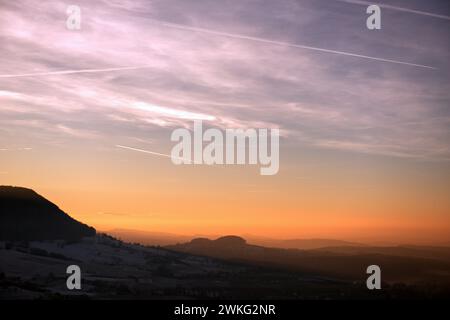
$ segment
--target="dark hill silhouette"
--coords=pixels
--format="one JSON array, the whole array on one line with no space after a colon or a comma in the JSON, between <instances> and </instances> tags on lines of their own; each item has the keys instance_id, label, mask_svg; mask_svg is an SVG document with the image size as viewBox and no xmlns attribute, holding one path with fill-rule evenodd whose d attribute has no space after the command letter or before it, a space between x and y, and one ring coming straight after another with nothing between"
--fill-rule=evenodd
<instances>
[{"instance_id":1,"label":"dark hill silhouette","mask_svg":"<svg viewBox=\"0 0 450 320\"><path fill-rule=\"evenodd\" d=\"M359 247L366 246L365 244L333 239L291 239L283 240L260 237L249 235L251 236L246 237L250 243L257 245L268 247L274 247L286 249L299 249L306 250L322 248L329 247L347 247L345 246Z\"/></svg>"},{"instance_id":2,"label":"dark hill silhouette","mask_svg":"<svg viewBox=\"0 0 450 320\"><path fill-rule=\"evenodd\" d=\"M95 229L79 222L72 218L60 209L54 204L30 189L20 187L4 186L0 186L0 240L20 241L41 240L77 240L86 237L93 236L97 233Z\"/></svg>"},{"instance_id":3,"label":"dark hill silhouette","mask_svg":"<svg viewBox=\"0 0 450 320\"><path fill-rule=\"evenodd\" d=\"M183 244L194 248L201 248L205 250L211 249L228 250L230 249L245 248L247 244L246 240L238 236L230 235L226 236L220 237L215 240L211 240L207 238L196 238L192 239L189 243Z\"/></svg>"},{"instance_id":4,"label":"dark hill silhouette","mask_svg":"<svg viewBox=\"0 0 450 320\"><path fill-rule=\"evenodd\" d=\"M345 247L329 248L307 250L272 248L248 244L244 239L234 236L228 236L213 240L202 238L195 239L188 243L166 246L170 250L242 263L248 263L261 266L267 266L311 274L342 279L361 280L366 276L366 268L373 264L379 265L383 271L383 281L400 281L411 282L422 280L442 281L450 284L450 259L447 259L450 248L442 248L438 251L433 248L424 247L411 249L399 248L354 247L349 249Z\"/></svg>"},{"instance_id":5,"label":"dark hill silhouette","mask_svg":"<svg viewBox=\"0 0 450 320\"><path fill-rule=\"evenodd\" d=\"M176 234L164 232L147 231L119 228L103 230L106 233L123 240L134 243L140 243L146 245L156 245L163 246L172 245L189 242L193 239L217 238L222 235L210 234L207 235L203 234L198 235L180 234ZM271 238L249 234L243 234L242 236L248 243L261 246L288 249L299 249L306 250L330 247L347 247L345 246L358 247L367 246L366 244L333 239L322 239L318 238L306 239L281 239Z\"/></svg>"},{"instance_id":6,"label":"dark hill silhouette","mask_svg":"<svg viewBox=\"0 0 450 320\"><path fill-rule=\"evenodd\" d=\"M245 246L246 244L246 240L238 236L234 236L233 235L229 236L224 236L219 238L215 240L216 244L216 245L229 246Z\"/></svg>"}]
</instances>

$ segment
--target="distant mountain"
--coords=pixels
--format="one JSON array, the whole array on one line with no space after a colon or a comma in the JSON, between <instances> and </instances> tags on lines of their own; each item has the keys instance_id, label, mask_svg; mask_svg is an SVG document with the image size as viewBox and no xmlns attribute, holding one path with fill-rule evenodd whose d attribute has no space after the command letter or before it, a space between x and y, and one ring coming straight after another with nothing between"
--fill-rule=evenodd
<instances>
[{"instance_id":1,"label":"distant mountain","mask_svg":"<svg viewBox=\"0 0 450 320\"><path fill-rule=\"evenodd\" d=\"M288 249L299 249L306 250L322 248L329 247L342 247L349 246L356 247L365 246L365 244L340 240L330 239L289 239L285 240L266 238L254 236L249 236L245 238L247 238L249 242L253 244L258 245L269 247L274 247Z\"/></svg>"},{"instance_id":2,"label":"distant mountain","mask_svg":"<svg viewBox=\"0 0 450 320\"><path fill-rule=\"evenodd\" d=\"M125 229L117 229L104 230L106 233L124 241L132 243L139 243L145 245L159 246L163 246L187 242L194 238L193 236L180 235L176 234L161 232L156 232L135 230Z\"/></svg>"},{"instance_id":3,"label":"distant mountain","mask_svg":"<svg viewBox=\"0 0 450 320\"><path fill-rule=\"evenodd\" d=\"M315 249L316 252L327 252L335 254L346 255L371 254L378 254L401 257L410 257L430 259L441 260L450 262L450 247L436 246L398 245L400 246L375 246L355 247L351 246L333 247L328 247Z\"/></svg>"},{"instance_id":4,"label":"distant mountain","mask_svg":"<svg viewBox=\"0 0 450 320\"><path fill-rule=\"evenodd\" d=\"M76 240L85 237L95 236L97 230L79 222L72 218L60 209L54 204L30 189L20 187L4 186L0 186L0 240L20 241L41 240Z\"/></svg>"},{"instance_id":5,"label":"distant mountain","mask_svg":"<svg viewBox=\"0 0 450 320\"><path fill-rule=\"evenodd\" d=\"M221 235L184 235L162 232L122 229L111 229L102 231L127 242L138 243L146 245L154 245L165 246L188 242L196 238L216 238ZM251 235L244 235L243 237L247 239L250 244L258 245L268 247L272 247L288 249L301 249L303 250L316 249L328 247L354 247L367 246L364 244L353 242L331 239L290 239L284 240Z\"/></svg>"},{"instance_id":6,"label":"distant mountain","mask_svg":"<svg viewBox=\"0 0 450 320\"><path fill-rule=\"evenodd\" d=\"M371 265L379 265L383 271L383 281L394 282L401 281L413 283L417 281L441 281L445 283L450 283L450 261L449 256L450 248L411 248L333 247L308 250L272 248L248 244L245 239L235 236L227 236L212 240L204 238L194 239L190 242L166 247L170 250L242 263L248 263L265 267L273 267L298 272L334 278L360 280L366 276L366 268Z\"/></svg>"},{"instance_id":7,"label":"distant mountain","mask_svg":"<svg viewBox=\"0 0 450 320\"><path fill-rule=\"evenodd\" d=\"M229 236L220 237L215 240L210 240L206 238L196 238L192 240L191 240L190 244L193 246L203 247L212 247L222 249L235 249L241 247L246 247L247 244L245 239L241 238L242 237L236 236L231 235Z\"/></svg>"}]
</instances>

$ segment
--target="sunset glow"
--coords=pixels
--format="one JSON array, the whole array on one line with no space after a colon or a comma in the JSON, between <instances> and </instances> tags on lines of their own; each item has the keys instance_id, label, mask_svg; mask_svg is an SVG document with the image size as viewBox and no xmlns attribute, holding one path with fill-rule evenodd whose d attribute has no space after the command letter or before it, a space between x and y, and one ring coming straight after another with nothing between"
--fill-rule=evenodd
<instances>
[{"instance_id":1,"label":"sunset glow","mask_svg":"<svg viewBox=\"0 0 450 320\"><path fill-rule=\"evenodd\" d=\"M224 10L225 4L218 1L76 1L82 9L81 30L67 30L66 2L56 1L30 2L23 0L0 3L0 184L32 188L75 218L100 230L123 229L193 235L252 235L271 238L326 238L380 244L441 244L450 242L450 59L447 15L428 15L425 7L413 12L386 7L383 12L383 28L374 32L365 29L365 13L358 1L267 1L264 10L245 2L236 1ZM194 120L201 120L209 128L280 128L280 162L278 174L270 176L260 175L260 165L174 165L168 156L174 144L169 137L176 128L193 128Z\"/></svg>"}]
</instances>

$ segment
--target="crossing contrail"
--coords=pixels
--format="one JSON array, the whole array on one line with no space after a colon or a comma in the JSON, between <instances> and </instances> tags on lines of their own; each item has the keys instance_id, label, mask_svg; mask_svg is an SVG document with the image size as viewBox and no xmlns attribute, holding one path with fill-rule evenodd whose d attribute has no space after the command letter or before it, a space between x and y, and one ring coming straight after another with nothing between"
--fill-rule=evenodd
<instances>
[{"instance_id":1,"label":"crossing contrail","mask_svg":"<svg viewBox=\"0 0 450 320\"><path fill-rule=\"evenodd\" d=\"M335 50L309 46L287 42L272 40L264 38L218 31L202 28L187 26L149 18L148 20L153 23L167 27L183 30L196 32L221 36L238 39L247 40L281 46L304 49L335 54L366 59L397 64L405 65L423 68L434 69L438 69L434 67L426 65L418 64L397 60L387 59L379 57L363 55L349 52Z\"/></svg>"},{"instance_id":2,"label":"crossing contrail","mask_svg":"<svg viewBox=\"0 0 450 320\"><path fill-rule=\"evenodd\" d=\"M441 19L450 20L450 16L442 15L423 11L417 10L401 7L385 4L382 4L365 1L357 0L336 0L342 2L343 2L360 5L367 6L376 4L377 5L381 8L391 9L392 10L410 13L414 14L427 16Z\"/></svg>"},{"instance_id":3,"label":"crossing contrail","mask_svg":"<svg viewBox=\"0 0 450 320\"><path fill-rule=\"evenodd\" d=\"M137 66L117 67L113 68L91 69L68 70L53 71L45 72L30 73L20 74L8 74L0 75L0 78L6 78L27 77L39 76L58 75L74 74L83 73L90 73L105 72L109 72L127 70L131 70L147 68L151 68L151 66L144 65L146 66Z\"/></svg>"},{"instance_id":4,"label":"crossing contrail","mask_svg":"<svg viewBox=\"0 0 450 320\"><path fill-rule=\"evenodd\" d=\"M156 24L163 26L187 31L196 32L250 41L269 44L322 52L347 56L377 61L423 68L432 69L437 69L436 67L397 60L365 55L354 53L323 48L316 47L292 43L245 35L218 31L203 28L187 26L149 18L147 20ZM111 72L118 71L143 69L153 67L148 65L144 65L142 66L131 66L110 68L92 69L66 70L52 71L32 73L16 74L0 74L0 78L11 78L26 77L75 74L86 73ZM441 18L450 19L450 17L437 15L429 13L385 5L381 5L387 8L428 15L437 16ZM363 1L353 0L336 0L339 1L358 4L367 4Z\"/></svg>"},{"instance_id":5,"label":"crossing contrail","mask_svg":"<svg viewBox=\"0 0 450 320\"><path fill-rule=\"evenodd\" d=\"M172 157L171 155L167 154L160 153L146 150L142 149L135 148L121 145L116 145L116 147L126 149L144 153L160 156L165 157L179 159L185 161L191 162L191 160L189 159L177 157Z\"/></svg>"}]
</instances>

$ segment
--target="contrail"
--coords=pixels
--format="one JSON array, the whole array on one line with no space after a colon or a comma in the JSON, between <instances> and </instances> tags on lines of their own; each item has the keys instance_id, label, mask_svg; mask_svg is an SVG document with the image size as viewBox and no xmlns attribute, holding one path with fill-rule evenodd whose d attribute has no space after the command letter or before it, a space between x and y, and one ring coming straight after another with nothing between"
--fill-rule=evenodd
<instances>
[{"instance_id":1,"label":"contrail","mask_svg":"<svg viewBox=\"0 0 450 320\"><path fill-rule=\"evenodd\" d=\"M28 77L36 76L59 75L71 74L86 73L109 72L115 71L130 70L138 69L149 68L152 66L130 66L126 67L107 68L99 69L89 69L69 70L65 70L45 72L32 73L20 74L10 74L0 75L0 78L5 78Z\"/></svg>"},{"instance_id":2,"label":"contrail","mask_svg":"<svg viewBox=\"0 0 450 320\"><path fill-rule=\"evenodd\" d=\"M438 69L431 66L419 64L412 63L396 60L382 58L378 57L363 55L347 52L334 50L291 43L267 39L258 37L236 34L218 31L211 30L207 29L177 24L149 18L148 20L157 24L168 27L183 30L204 33L238 39L248 40L275 45L291 47L336 54L367 59L384 62L399 64L417 67L432 69Z\"/></svg>"},{"instance_id":3,"label":"contrail","mask_svg":"<svg viewBox=\"0 0 450 320\"><path fill-rule=\"evenodd\" d=\"M10 149L6 148L0 148L0 151L26 151L33 150L33 148L29 147L23 147L19 148L14 148Z\"/></svg>"},{"instance_id":4,"label":"contrail","mask_svg":"<svg viewBox=\"0 0 450 320\"><path fill-rule=\"evenodd\" d=\"M430 69L438 69L434 67L426 65L418 64L397 60L387 59L379 57L370 56L353 53L322 48L297 44L251 36L230 33L183 25L168 22L149 18L148 21L167 27L188 31L204 33L238 39L247 40L274 45L290 47L341 55L366 59L384 62L411 66ZM8 74L0 75L0 78L6 78L29 77L37 76L60 75L84 73L110 72L117 71L142 69L147 68L151 68L152 66L145 65L143 66L132 66L111 68L93 69L65 70L45 72L18 74ZM450 19L450 17L444 16L408 9L390 6L388 5L380 5L383 7L410 12L424 14L433 16L437 16L441 18ZM359 4L366 4L366 2L355 0L336 0L338 1Z\"/></svg>"},{"instance_id":5,"label":"contrail","mask_svg":"<svg viewBox=\"0 0 450 320\"><path fill-rule=\"evenodd\" d=\"M171 158L179 159L185 161L191 162L191 160L189 159L177 157L172 157L171 155L155 152L142 149L135 148L121 145L116 145L116 147L117 147L130 150L146 153L159 156L167 157L173 159Z\"/></svg>"},{"instance_id":6,"label":"contrail","mask_svg":"<svg viewBox=\"0 0 450 320\"><path fill-rule=\"evenodd\" d=\"M375 4L382 8L384 8L398 11L427 16L441 19L450 20L450 16L442 15L428 12L411 9L384 4L372 3L372 2L357 0L336 0L342 2L343 2L360 5L367 6Z\"/></svg>"}]
</instances>

